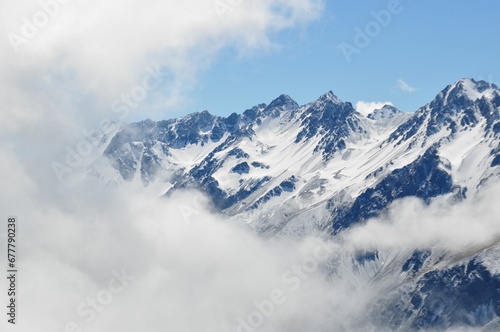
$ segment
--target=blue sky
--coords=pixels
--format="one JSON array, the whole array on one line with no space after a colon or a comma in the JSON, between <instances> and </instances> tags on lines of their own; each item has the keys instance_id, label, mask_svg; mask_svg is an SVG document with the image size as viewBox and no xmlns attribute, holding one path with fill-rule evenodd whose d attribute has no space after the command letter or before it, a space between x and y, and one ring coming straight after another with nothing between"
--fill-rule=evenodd
<instances>
[{"instance_id":1,"label":"blue sky","mask_svg":"<svg viewBox=\"0 0 500 332\"><path fill-rule=\"evenodd\" d=\"M500 30L500 1L458 1L402 0L386 27L379 25L380 31L373 30L369 46L360 49L359 54L353 54L349 63L339 47L343 42L355 46L356 29L374 28L372 11L379 12L388 8L390 1L356 1L340 0L327 2L320 18L307 25L280 32L271 37L276 47L244 53L233 48L224 48L207 69L200 74L194 87L189 93L189 102L179 105L176 115L208 109L212 114L227 115L233 112L239 113L252 106L263 102L268 103L282 93L288 94L300 104L312 101L330 89L343 100L354 104L358 101L374 102L390 101L401 110L412 112L431 101L441 89L464 76L496 82L500 77L498 62L500 50L499 36ZM407 84L406 89L400 89L403 82Z\"/></svg>"},{"instance_id":2,"label":"blue sky","mask_svg":"<svg viewBox=\"0 0 500 332\"><path fill-rule=\"evenodd\" d=\"M399 0L251 0L188 0L180 1L148 0L122 0L118 7L116 0L102 0L98 3L81 0L69 2L30 34L27 23L33 26L46 10L38 0L0 2L0 48L0 79L5 90L0 99L4 105L18 105L5 108L5 123L15 123L19 126L5 126L4 130L16 130L22 126L34 126L30 119L43 115L48 123L68 127L68 134L79 131L67 126L96 128L103 119L131 122L148 118L159 120L207 110L214 114L226 116L234 112L240 113L258 103L269 103L281 94L288 94L300 104L309 103L331 89L342 100L355 104L359 102L391 102L403 111L412 112L429 102L446 86L464 77L500 82L499 66L500 2L491 0L463 1L400 0L399 5L391 6ZM150 69L162 66L169 75L163 84L138 102L125 118L113 111L114 103L139 88ZM218 3L233 4L233 9L222 17L213 6ZM340 46L348 44L359 49L348 61ZM379 24L373 14L391 12L390 18ZM359 45L359 30L368 35L369 45ZM12 35L20 36L21 44L13 43ZM46 104L42 114L39 108Z\"/></svg>"}]
</instances>

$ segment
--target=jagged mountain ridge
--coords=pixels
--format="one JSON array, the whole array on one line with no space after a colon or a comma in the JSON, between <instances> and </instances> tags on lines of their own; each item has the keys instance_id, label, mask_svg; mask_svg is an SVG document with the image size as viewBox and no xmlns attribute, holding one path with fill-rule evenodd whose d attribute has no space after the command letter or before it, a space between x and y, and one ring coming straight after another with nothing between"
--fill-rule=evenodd
<instances>
[{"instance_id":1,"label":"jagged mountain ridge","mask_svg":"<svg viewBox=\"0 0 500 332\"><path fill-rule=\"evenodd\" d=\"M198 188L208 193L217 208L228 214L248 213L258 200L277 194L275 187L292 176L296 178L294 191L279 200L279 205L284 199L298 201L301 209L310 207L320 201L353 199L391 174L395 170L404 168L414 162L435 144L449 146L457 136L471 136L478 130L477 139L490 140L489 145L493 145L500 126L498 122L498 90L487 83L470 80L462 80L445 89L430 103L413 114L403 113L387 105L366 117L356 112L350 103L341 101L330 91L314 102L300 106L288 96L282 95L268 105L260 104L239 115L235 113L226 118L214 116L205 111L177 119L155 122L149 120L126 126L113 138L104 153L123 179L130 180L138 176L146 185L167 171L166 191L181 188ZM484 167L484 172L466 181L467 175L454 173L455 185L472 191L494 171ZM486 157L492 165L500 161L497 142ZM445 165L463 160L445 155L442 148L439 153ZM320 193L311 202L307 199L315 189ZM275 206L270 198L266 206ZM491 95L487 101L484 97L485 93Z\"/></svg>"},{"instance_id":2,"label":"jagged mountain ridge","mask_svg":"<svg viewBox=\"0 0 500 332\"><path fill-rule=\"evenodd\" d=\"M407 197L417 197L428 203L436 199L455 201L475 196L485 183L498 179L500 160L500 90L495 85L470 79L463 79L443 89L430 103L410 115L388 105L365 116L355 111L351 103L342 101L330 91L311 103L300 106L288 96L282 95L268 105L260 104L240 114L233 113L228 118L215 116L205 111L177 119L155 122L149 120L124 126L109 143L103 154L122 179L128 181L140 178L145 186L156 180L164 183L166 195L178 190L192 188L204 191L219 212L244 219L264 236L303 236L310 231L325 229L336 235L370 218L378 216L395 200ZM498 324L500 289L493 290L500 277L483 264L490 251L476 252L451 265L437 269L431 267L445 258L442 253L430 251L426 254L409 252L399 257L391 270L379 263L384 253L368 253L357 258L356 269L365 269L405 276L403 285L382 298L383 307L374 316L388 318L393 330L415 330L427 328L447 328L456 324L475 326ZM438 287L457 275L464 287L460 292L448 287ZM474 295L476 289L483 286L493 291L478 297ZM452 305L439 299L447 297L456 303ZM468 315L459 321L457 316L464 313ZM435 312L440 310L443 314L435 318ZM405 317L397 316L404 311Z\"/></svg>"}]
</instances>

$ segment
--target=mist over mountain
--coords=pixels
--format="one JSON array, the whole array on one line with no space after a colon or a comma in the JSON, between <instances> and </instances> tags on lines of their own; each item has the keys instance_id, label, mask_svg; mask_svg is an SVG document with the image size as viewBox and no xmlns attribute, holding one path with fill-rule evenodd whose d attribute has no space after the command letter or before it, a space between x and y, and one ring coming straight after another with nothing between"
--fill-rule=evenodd
<instances>
[{"instance_id":1,"label":"mist over mountain","mask_svg":"<svg viewBox=\"0 0 500 332\"><path fill-rule=\"evenodd\" d=\"M261 104L227 117L216 116L204 111L179 118L155 122L150 120L123 125L114 135L103 137L103 153L86 171L113 186L136 181L147 187L153 185L160 188L165 199L188 190L200 191L206 196L213 212L248 226L261 238L302 239L320 232L347 251L331 256L326 268L331 278L343 281L346 275L368 289L371 297L365 314L372 326L401 331L446 329L457 327L484 327L494 331L500 327L500 266L498 262L500 227L495 224L492 200L500 172L500 90L494 84L470 79L462 79L446 87L429 103L413 113L404 113L389 104L365 116L357 112L351 103L342 101L331 90L306 105L299 105L289 96L283 94L268 104ZM485 208L475 214L469 212L480 206ZM355 325L362 330L370 326Z\"/></svg>"}]
</instances>

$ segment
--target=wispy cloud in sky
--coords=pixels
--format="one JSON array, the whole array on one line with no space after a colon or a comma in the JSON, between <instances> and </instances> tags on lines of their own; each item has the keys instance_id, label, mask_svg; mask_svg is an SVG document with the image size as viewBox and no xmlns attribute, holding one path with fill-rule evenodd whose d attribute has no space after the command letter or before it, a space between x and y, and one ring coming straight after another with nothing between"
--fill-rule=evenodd
<instances>
[{"instance_id":1,"label":"wispy cloud in sky","mask_svg":"<svg viewBox=\"0 0 500 332\"><path fill-rule=\"evenodd\" d=\"M119 3L109 0L93 3L78 0L68 1L47 1L49 8L35 0L19 2L0 2L0 44L0 73L2 116L0 124L0 138L5 149L18 157L22 155L24 165L48 187L58 179L52 177L51 162L65 159L67 147L74 147L82 138L82 132L95 130L103 120L130 121L148 118L166 119L176 106L186 101L201 72L208 69L223 49L232 49L241 54L269 49L276 42L273 36L277 32L311 22L320 16L324 5L322 0L272 1L222 1L228 10L222 13L211 1L191 0L184 2L149 0L126 0ZM139 98L145 77L155 68L161 69L163 84L147 93L147 98L137 107L129 107L130 115L124 120L113 111L115 101L135 92ZM46 163L32 162L43 157ZM0 155L2 160L8 157Z\"/></svg>"},{"instance_id":2,"label":"wispy cloud in sky","mask_svg":"<svg viewBox=\"0 0 500 332\"><path fill-rule=\"evenodd\" d=\"M320 0L274 1L217 1L189 0L184 2L149 0L144 1L126 0L119 3L113 0L106 0L96 3L75 0L71 1L47 1L52 4L47 7L34 0L19 2L1 2L0 7L0 33L3 37L0 42L2 60L0 64L1 84L9 90L0 96L2 105L10 105L4 115L5 123L14 122L17 126L58 114L57 107L68 101L64 108L62 117L71 116L71 108L78 104L86 108L78 111L78 117L100 119L103 113L108 113L111 103L140 82L147 67L159 66L170 73L168 85L158 95L157 104L172 106L186 99L200 72L207 69L220 51L227 48L232 48L243 54L268 48L274 44L271 34L309 22L320 16L324 2ZM58 100L48 113L40 109ZM142 118L154 117L149 107L149 115L144 107ZM225 3L224 11L214 5L217 3ZM29 105L29 101L35 101L37 105Z\"/></svg>"},{"instance_id":3,"label":"wispy cloud in sky","mask_svg":"<svg viewBox=\"0 0 500 332\"><path fill-rule=\"evenodd\" d=\"M416 92L417 90L416 88L410 85L402 79L399 79L397 82L397 88L401 91L405 92L410 93Z\"/></svg>"}]
</instances>

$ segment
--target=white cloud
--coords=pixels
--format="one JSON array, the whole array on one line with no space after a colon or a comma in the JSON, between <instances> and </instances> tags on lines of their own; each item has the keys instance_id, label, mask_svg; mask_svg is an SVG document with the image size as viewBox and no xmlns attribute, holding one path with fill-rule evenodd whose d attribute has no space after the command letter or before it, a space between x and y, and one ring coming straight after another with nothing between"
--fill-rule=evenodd
<instances>
[{"instance_id":1,"label":"white cloud","mask_svg":"<svg viewBox=\"0 0 500 332\"><path fill-rule=\"evenodd\" d=\"M183 193L166 200L159 199L157 191L130 184L120 187L106 187L91 180L73 188L70 194L58 195L55 191L42 193L47 197L42 198L33 189L31 183L21 180L33 176L22 169L18 170L9 177L25 195L16 195L16 200L2 192L0 207L17 215L19 224L19 244L22 248L20 290L18 300L22 305L22 314L16 327L20 331L65 331L66 325L75 323L84 331L135 331L146 328L151 332L168 330L185 332L206 331L237 332L240 317L245 321L257 308L256 302L265 303L275 289L282 290L285 300L274 308L272 314L264 319L261 331L334 331L354 322L363 315L368 291L361 289L346 293L350 282L342 280L332 284L321 269L325 265L313 266L303 279L294 272L296 268L313 263L319 249L324 260L329 257L328 251L336 252L336 245L311 237L298 242L278 241L265 241L256 236L245 226L212 214L206 206L206 199L196 193ZM123 271L134 278L108 302L102 291L108 290L114 271ZM92 309L91 300L100 297L96 309ZM343 319L348 313L353 320Z\"/></svg>"},{"instance_id":2,"label":"white cloud","mask_svg":"<svg viewBox=\"0 0 500 332\"><path fill-rule=\"evenodd\" d=\"M274 42L269 36L273 33L312 21L322 13L323 0L267 1L217 1L191 0L184 1L136 0L91 2L78 0L71 0L59 5L59 0L29 1L11 2L4 1L0 3L0 34L6 37L15 34L26 40L17 45L17 54L7 38L1 38L0 45L3 60L0 64L1 83L6 89L0 97L0 103L7 106L1 128L10 131L21 126L29 127L40 118L52 117L52 121L65 123L74 117L81 126L83 121L95 121L108 114L111 103L141 80L147 66L159 65L170 73L170 78L158 93L151 97L165 111L166 106L174 107L184 102L200 71L206 69L220 50L229 47L236 48L242 55L251 50L255 51L272 46ZM40 3L57 4L53 17L46 15ZM215 3L224 3L232 9L221 15L216 11ZM23 35L23 26L25 31L31 32L32 36ZM143 118L152 117L156 114L145 114ZM40 27L32 26L33 22L39 22ZM147 107L152 111L159 107Z\"/></svg>"},{"instance_id":3,"label":"white cloud","mask_svg":"<svg viewBox=\"0 0 500 332\"><path fill-rule=\"evenodd\" d=\"M384 105L389 105L393 106L394 105L390 102L372 102L358 101L356 104L356 111L360 113L365 116L367 116L375 110L377 109L381 109Z\"/></svg>"},{"instance_id":4,"label":"white cloud","mask_svg":"<svg viewBox=\"0 0 500 332\"><path fill-rule=\"evenodd\" d=\"M406 82L402 79L399 79L397 82L397 88L402 91L405 92L409 93L413 93L413 92L417 91L417 89L413 87Z\"/></svg>"},{"instance_id":5,"label":"white cloud","mask_svg":"<svg viewBox=\"0 0 500 332\"><path fill-rule=\"evenodd\" d=\"M408 198L396 201L391 206L386 216L368 221L365 225L353 229L346 235L350 244L390 249L408 247L417 249L440 248L456 253L465 252L469 249L483 246L487 247L500 240L500 227L497 217L500 213L500 208L494 199L500 194L500 184L496 183L482 189L476 197L471 197L459 203L452 204L445 198L439 198L428 206L416 198Z\"/></svg>"},{"instance_id":6,"label":"white cloud","mask_svg":"<svg viewBox=\"0 0 500 332\"><path fill-rule=\"evenodd\" d=\"M380 248L382 259L409 248L440 248L464 253L463 249L485 243L496 238L500 231L496 217L500 211L492 203L498 195L498 187L487 191L478 200L451 206L442 201L427 207L411 199L398 202L391 209L388 219L375 220L350 232L342 239L332 242L311 236L301 240L264 241L247 229L245 225L211 213L204 197L197 193L180 193L168 199L159 199L157 190L130 183L120 187L106 187L91 180L76 186L69 192L54 189L41 193L27 180L34 176L21 167L10 173L17 160L6 160L1 171L8 174L10 193L0 193L0 209L17 214L20 223L19 244L23 247L19 302L23 304L18 329L22 331L43 330L64 331L66 323L75 322L84 331L135 331L146 328L151 332L169 330L186 332L197 331L248 331L244 328L238 329L240 318L245 320L278 289L286 300L275 306L268 317L264 315L260 331L365 331L370 321L368 313L375 299L400 283L400 268L384 274L383 282L374 282L372 274L383 268L373 264L362 273L353 266L353 251ZM94 310L95 319L87 323L88 315L76 313L82 302L87 313L89 300L108 288L115 271L123 270L135 278L99 310ZM324 258L317 267L314 261L318 248ZM304 273L304 266L313 272Z\"/></svg>"}]
</instances>

